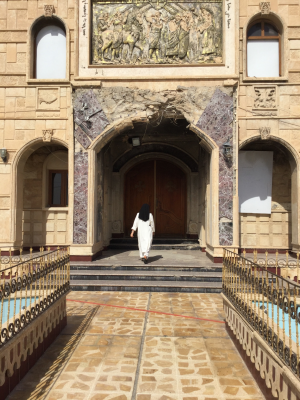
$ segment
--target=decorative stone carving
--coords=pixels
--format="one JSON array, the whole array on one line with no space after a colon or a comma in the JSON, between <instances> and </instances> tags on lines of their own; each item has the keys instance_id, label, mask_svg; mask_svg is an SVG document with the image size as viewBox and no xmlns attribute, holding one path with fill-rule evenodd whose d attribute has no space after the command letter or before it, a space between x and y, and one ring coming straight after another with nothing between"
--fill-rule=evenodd
<instances>
[{"instance_id":1,"label":"decorative stone carving","mask_svg":"<svg viewBox=\"0 0 300 400\"><path fill-rule=\"evenodd\" d=\"M54 13L55 10L53 5L44 5L44 13L45 17L52 17Z\"/></svg>"},{"instance_id":2,"label":"decorative stone carving","mask_svg":"<svg viewBox=\"0 0 300 400\"><path fill-rule=\"evenodd\" d=\"M153 2L144 0L139 3L104 3L93 1L92 6L92 64L189 64L222 63L223 43L222 44L223 4L221 0L210 1L200 0L196 2L173 2L161 1Z\"/></svg>"},{"instance_id":3,"label":"decorative stone carving","mask_svg":"<svg viewBox=\"0 0 300 400\"><path fill-rule=\"evenodd\" d=\"M112 226L112 228L113 232L118 233L122 232L121 231L121 222L119 219L118 221L113 221Z\"/></svg>"},{"instance_id":4,"label":"decorative stone carving","mask_svg":"<svg viewBox=\"0 0 300 400\"><path fill-rule=\"evenodd\" d=\"M51 111L60 109L59 98L59 88L38 88L37 93L37 110L47 110Z\"/></svg>"},{"instance_id":5,"label":"decorative stone carving","mask_svg":"<svg viewBox=\"0 0 300 400\"><path fill-rule=\"evenodd\" d=\"M198 224L196 222L192 221L190 221L189 224L189 233L198 233Z\"/></svg>"},{"instance_id":6,"label":"decorative stone carving","mask_svg":"<svg viewBox=\"0 0 300 400\"><path fill-rule=\"evenodd\" d=\"M103 111L101 106L93 90L85 91L79 96L75 99L74 104L74 121L91 140L95 139L103 130L109 122L106 116Z\"/></svg>"},{"instance_id":7,"label":"decorative stone carving","mask_svg":"<svg viewBox=\"0 0 300 400\"><path fill-rule=\"evenodd\" d=\"M266 140L270 138L271 131L270 127L260 127L259 130L261 137L262 140Z\"/></svg>"},{"instance_id":8,"label":"decorative stone carving","mask_svg":"<svg viewBox=\"0 0 300 400\"><path fill-rule=\"evenodd\" d=\"M52 138L54 131L53 129L49 129L47 130L43 130L43 141L46 142L51 142L52 140Z\"/></svg>"},{"instance_id":9,"label":"decorative stone carving","mask_svg":"<svg viewBox=\"0 0 300 400\"><path fill-rule=\"evenodd\" d=\"M254 99L254 108L257 109L272 109L276 108L276 87L254 87L255 98Z\"/></svg>"},{"instance_id":10,"label":"decorative stone carving","mask_svg":"<svg viewBox=\"0 0 300 400\"><path fill-rule=\"evenodd\" d=\"M269 14L271 10L271 7L270 2L260 2L259 6L261 11L261 14Z\"/></svg>"}]
</instances>

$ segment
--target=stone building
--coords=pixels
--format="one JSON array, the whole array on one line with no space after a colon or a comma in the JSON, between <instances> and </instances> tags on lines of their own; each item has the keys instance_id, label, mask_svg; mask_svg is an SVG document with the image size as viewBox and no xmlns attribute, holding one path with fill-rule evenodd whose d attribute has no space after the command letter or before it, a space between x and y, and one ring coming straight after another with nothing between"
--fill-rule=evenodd
<instances>
[{"instance_id":1,"label":"stone building","mask_svg":"<svg viewBox=\"0 0 300 400\"><path fill-rule=\"evenodd\" d=\"M157 237L196 238L211 259L222 257L222 247L299 250L299 223L300 79L300 0L246 0L144 1L140 2L77 0L8 0L0 2L0 157L0 247L71 245L72 259L90 260L109 245L111 238L127 236L136 213L143 202L148 202L155 217Z\"/></svg>"}]
</instances>

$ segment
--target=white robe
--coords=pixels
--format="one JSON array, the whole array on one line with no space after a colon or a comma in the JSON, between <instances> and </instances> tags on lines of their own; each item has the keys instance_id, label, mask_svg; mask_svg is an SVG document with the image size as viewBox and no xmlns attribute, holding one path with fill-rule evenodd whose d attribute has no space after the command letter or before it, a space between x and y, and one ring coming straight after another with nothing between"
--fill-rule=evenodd
<instances>
[{"instance_id":1,"label":"white robe","mask_svg":"<svg viewBox=\"0 0 300 400\"><path fill-rule=\"evenodd\" d=\"M153 236L153 232L155 232L154 220L152 215L150 212L149 216L149 220L145 222L145 221L139 219L139 212L136 216L132 229L134 231L138 230L138 243L140 255L140 258L142 258L146 255L147 258L152 244Z\"/></svg>"}]
</instances>

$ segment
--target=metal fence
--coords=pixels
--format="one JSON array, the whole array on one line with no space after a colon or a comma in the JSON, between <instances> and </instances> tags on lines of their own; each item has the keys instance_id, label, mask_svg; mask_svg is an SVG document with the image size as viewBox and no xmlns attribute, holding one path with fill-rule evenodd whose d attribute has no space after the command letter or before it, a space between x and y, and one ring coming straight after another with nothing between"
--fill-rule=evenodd
<instances>
[{"instance_id":1,"label":"metal fence","mask_svg":"<svg viewBox=\"0 0 300 400\"><path fill-rule=\"evenodd\" d=\"M36 254L31 251L24 257L20 253L18 264L14 263L12 256L8 256L8 262L3 265L0 271L0 302L1 306L0 313L0 346L7 342L19 332L40 314L48 308L59 298L69 291L70 269L69 261L70 259L68 246L51 251L49 250L45 252L43 248Z\"/></svg>"},{"instance_id":2,"label":"metal fence","mask_svg":"<svg viewBox=\"0 0 300 400\"><path fill-rule=\"evenodd\" d=\"M291 254L288 250L284 251L280 251L276 250L274 251L259 249L260 250L254 249L250 252L246 252L245 248L242 253L242 257L249 259L255 263L261 266L266 267L272 272L285 278L288 278L298 282L300 281L299 260L299 253L295 254L295 253Z\"/></svg>"},{"instance_id":3,"label":"metal fence","mask_svg":"<svg viewBox=\"0 0 300 400\"><path fill-rule=\"evenodd\" d=\"M300 379L299 349L300 319L300 285L292 280L283 277L271 271L267 264L261 265L243 256L241 256L228 249L224 249L223 268L223 294L231 301L238 311L261 336L272 349L293 372Z\"/></svg>"}]
</instances>

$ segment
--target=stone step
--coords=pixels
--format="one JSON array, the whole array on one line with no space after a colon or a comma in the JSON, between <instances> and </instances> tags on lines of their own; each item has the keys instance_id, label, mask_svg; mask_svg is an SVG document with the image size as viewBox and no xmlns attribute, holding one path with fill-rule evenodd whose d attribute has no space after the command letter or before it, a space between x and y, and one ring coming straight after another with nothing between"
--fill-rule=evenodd
<instances>
[{"instance_id":1,"label":"stone step","mask_svg":"<svg viewBox=\"0 0 300 400\"><path fill-rule=\"evenodd\" d=\"M181 243L177 244L153 244L150 250L200 250L200 248L199 244L193 243ZM132 243L110 243L109 247L109 250L138 250L138 244Z\"/></svg>"},{"instance_id":2,"label":"stone step","mask_svg":"<svg viewBox=\"0 0 300 400\"><path fill-rule=\"evenodd\" d=\"M84 271L88 270L101 271L134 271L135 274L137 274L141 271L159 271L190 272L203 273L207 272L212 273L222 273L222 264L211 264L213 265L208 267L196 266L184 266L181 264L177 265L171 264L158 264L152 265L150 264L134 265L131 263L124 263L121 265L105 263L101 260L97 261L87 262L74 262L74 261L70 263L70 271Z\"/></svg>"},{"instance_id":3,"label":"stone step","mask_svg":"<svg viewBox=\"0 0 300 400\"><path fill-rule=\"evenodd\" d=\"M150 281L128 280L71 280L70 284L73 291L119 291L142 292L173 292L196 293L220 293L222 290L222 282L201 282L179 281Z\"/></svg>"},{"instance_id":4,"label":"stone step","mask_svg":"<svg viewBox=\"0 0 300 400\"><path fill-rule=\"evenodd\" d=\"M197 282L222 282L222 273L218 272L186 272L170 270L168 271L129 271L101 270L103 271L91 270L71 270L70 275L71 281L78 280L120 280L151 281L179 281L186 282L184 281Z\"/></svg>"},{"instance_id":5,"label":"stone step","mask_svg":"<svg viewBox=\"0 0 300 400\"><path fill-rule=\"evenodd\" d=\"M198 240L196 239L176 238L160 238L154 237L153 240L153 244L166 244L164 245L172 244L176 245L181 244L199 244ZM126 237L124 238L114 238L110 240L111 245L112 244L133 244L137 245L138 241L136 237L132 238Z\"/></svg>"}]
</instances>

